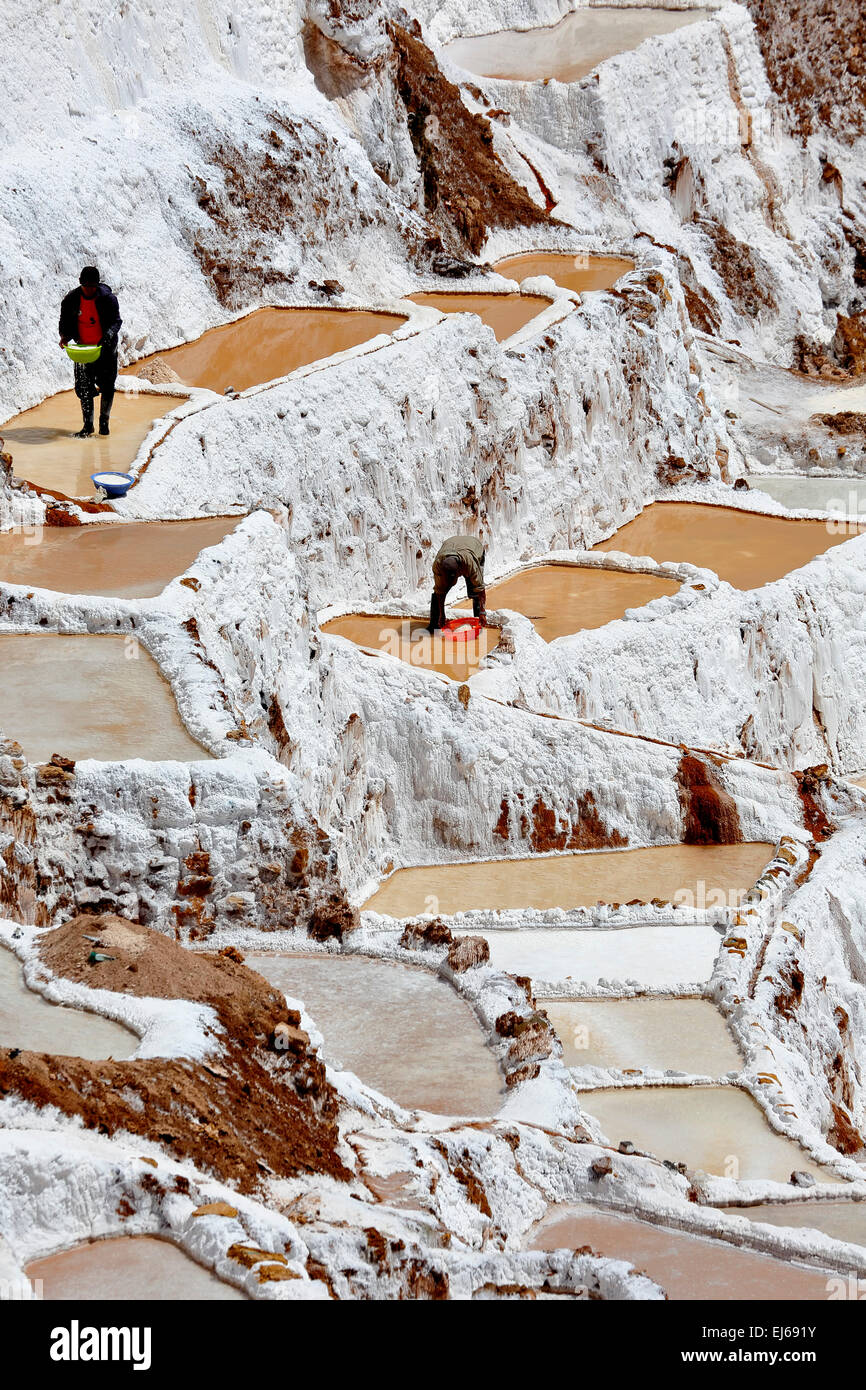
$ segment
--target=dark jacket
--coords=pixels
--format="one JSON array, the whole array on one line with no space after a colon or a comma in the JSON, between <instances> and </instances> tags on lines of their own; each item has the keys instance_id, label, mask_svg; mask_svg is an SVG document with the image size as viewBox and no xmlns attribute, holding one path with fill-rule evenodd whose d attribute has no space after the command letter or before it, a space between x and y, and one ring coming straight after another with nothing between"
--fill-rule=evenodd
<instances>
[{"instance_id":1,"label":"dark jacket","mask_svg":"<svg viewBox=\"0 0 866 1390\"><path fill-rule=\"evenodd\" d=\"M95 303L103 335L102 344L108 351L116 352L118 335L122 322L117 298L113 293L109 285L102 283L98 287ZM67 341L75 339L78 331L78 319L81 297L81 288L77 287L64 297L61 304L59 324L59 336Z\"/></svg>"}]
</instances>

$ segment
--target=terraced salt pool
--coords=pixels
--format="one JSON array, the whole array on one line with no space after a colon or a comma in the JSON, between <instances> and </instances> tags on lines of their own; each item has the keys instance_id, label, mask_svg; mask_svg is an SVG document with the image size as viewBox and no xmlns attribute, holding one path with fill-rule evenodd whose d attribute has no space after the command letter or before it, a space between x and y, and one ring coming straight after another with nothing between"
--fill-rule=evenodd
<instances>
[{"instance_id":1,"label":"terraced salt pool","mask_svg":"<svg viewBox=\"0 0 866 1390\"><path fill-rule=\"evenodd\" d=\"M382 334L388 335L407 321L404 316L383 312L327 308L268 308L257 310L233 322L207 331L196 340L146 356L125 369L125 374L136 374L158 357L188 386L206 387L215 392L238 391L282 377L297 369L360 345Z\"/></svg>"},{"instance_id":2,"label":"terraced salt pool","mask_svg":"<svg viewBox=\"0 0 866 1390\"><path fill-rule=\"evenodd\" d=\"M138 1047L139 1038L127 1029L109 1019L88 1011L51 1004L25 985L21 965L12 951L0 945L0 1047L22 1049L90 1059L129 1058Z\"/></svg>"},{"instance_id":3,"label":"terraced salt pool","mask_svg":"<svg viewBox=\"0 0 866 1390\"><path fill-rule=\"evenodd\" d=\"M606 1137L615 1146L625 1139L662 1159L685 1162L689 1167L719 1176L742 1180L762 1179L788 1182L793 1170L808 1172L822 1182L835 1181L834 1174L814 1163L796 1143L771 1129L758 1105L745 1091L733 1086L641 1086L583 1092L580 1097L581 1107L598 1120Z\"/></svg>"},{"instance_id":4,"label":"terraced salt pool","mask_svg":"<svg viewBox=\"0 0 866 1390\"><path fill-rule=\"evenodd\" d=\"M408 296L414 303L434 308L445 314L464 313L475 313L488 326L492 328L498 341L502 341L510 337L529 322L552 302L547 298L530 295L474 292L456 293L434 292L419 292Z\"/></svg>"},{"instance_id":5,"label":"terraced salt pool","mask_svg":"<svg viewBox=\"0 0 866 1390\"><path fill-rule=\"evenodd\" d=\"M184 573L203 549L217 544L239 524L238 516L188 521L132 523L70 527L45 527L33 532L0 533L0 581L76 594L80 593L128 598L157 596L173 578Z\"/></svg>"},{"instance_id":6,"label":"terraced salt pool","mask_svg":"<svg viewBox=\"0 0 866 1390\"><path fill-rule=\"evenodd\" d=\"M563 908L656 899L693 905L700 901L713 902L712 894L720 893L723 901L733 904L752 886L773 854L769 843L700 846L683 844L611 851L585 852L398 868L363 905L366 909L403 918L430 911L446 915L476 909ZM434 900L436 907L424 906Z\"/></svg>"},{"instance_id":7,"label":"terraced salt pool","mask_svg":"<svg viewBox=\"0 0 866 1390\"><path fill-rule=\"evenodd\" d=\"M24 1270L31 1281L42 1280L42 1298L51 1301L69 1300L74 1302L142 1300L237 1301L247 1298L241 1291L219 1279L169 1241L148 1236L122 1236L88 1242L30 1263Z\"/></svg>"},{"instance_id":8,"label":"terraced salt pool","mask_svg":"<svg viewBox=\"0 0 866 1390\"><path fill-rule=\"evenodd\" d=\"M431 636L424 618L411 619L365 614L352 614L330 620L322 625L322 631L330 635L343 637L361 646L388 653L418 668L437 672L456 681L465 681L477 671L483 657L498 644L500 636L499 628L481 628L477 638L470 640L446 638L439 634Z\"/></svg>"},{"instance_id":9,"label":"terraced salt pool","mask_svg":"<svg viewBox=\"0 0 866 1390\"><path fill-rule=\"evenodd\" d=\"M495 263L495 270L505 277L520 282L531 277L548 276L561 287L581 293L609 289L619 279L634 268L634 262L624 257L551 252L529 252L507 257Z\"/></svg>"},{"instance_id":10,"label":"terraced salt pool","mask_svg":"<svg viewBox=\"0 0 866 1390\"><path fill-rule=\"evenodd\" d=\"M596 1253L625 1260L650 1276L665 1290L669 1299L679 1301L710 1300L781 1300L794 1301L827 1299L829 1275L823 1271L740 1248L720 1240L702 1237L586 1205L553 1208L546 1219L529 1234L528 1248L537 1250L576 1249L589 1244Z\"/></svg>"},{"instance_id":11,"label":"terraced salt pool","mask_svg":"<svg viewBox=\"0 0 866 1390\"><path fill-rule=\"evenodd\" d=\"M0 426L4 449L12 455L14 475L44 488L71 498L93 497L95 489L90 474L102 471L127 472L141 445L156 421L188 401L186 397L117 390L111 416L109 437L73 438L81 426L81 409L74 392L70 390L58 393Z\"/></svg>"},{"instance_id":12,"label":"terraced salt pool","mask_svg":"<svg viewBox=\"0 0 866 1390\"><path fill-rule=\"evenodd\" d=\"M866 1201L841 1200L807 1201L788 1203L765 1203L746 1207L742 1206L722 1207L724 1211L745 1217L752 1221L779 1227L816 1230L836 1239L866 1247Z\"/></svg>"},{"instance_id":13,"label":"terraced salt pool","mask_svg":"<svg viewBox=\"0 0 866 1390\"><path fill-rule=\"evenodd\" d=\"M684 561L710 569L737 588L745 590L765 585L787 574L857 533L848 527L843 535L829 529L825 521L780 518L702 503L658 502L650 505L608 539L592 548L601 551L618 551L637 556L650 556L658 561Z\"/></svg>"},{"instance_id":14,"label":"terraced salt pool","mask_svg":"<svg viewBox=\"0 0 866 1390\"><path fill-rule=\"evenodd\" d=\"M452 1115L492 1115L498 1111L503 1099L503 1078L471 1009L450 986L423 969L357 956L293 955L248 955L245 962L290 997L301 1000L324 1037L324 1057L331 1065L353 1071L360 1079L402 1105Z\"/></svg>"},{"instance_id":15,"label":"terraced salt pool","mask_svg":"<svg viewBox=\"0 0 866 1390\"><path fill-rule=\"evenodd\" d=\"M528 82L551 79L564 83L576 82L588 74L602 61L638 47L645 39L669 33L707 18L711 11L706 9L671 10L652 6L618 7L595 6L579 9L552 26L507 30L457 39L445 45L444 52L451 61L468 72L487 77Z\"/></svg>"},{"instance_id":16,"label":"terraced salt pool","mask_svg":"<svg viewBox=\"0 0 866 1390\"><path fill-rule=\"evenodd\" d=\"M788 474L755 474L750 477L752 490L761 490L789 509L828 511L836 515L862 519L866 514L866 487L854 477L835 477Z\"/></svg>"},{"instance_id":17,"label":"terraced salt pool","mask_svg":"<svg viewBox=\"0 0 866 1390\"><path fill-rule=\"evenodd\" d=\"M742 1061L720 1012L708 999L648 998L615 1000L573 1000L545 999L543 1006L562 1043L564 1064L570 1067L593 1067L644 1070L677 1070L697 1075L718 1077L741 1068Z\"/></svg>"},{"instance_id":18,"label":"terraced salt pool","mask_svg":"<svg viewBox=\"0 0 866 1390\"><path fill-rule=\"evenodd\" d=\"M645 988L659 990L703 985L711 975L722 937L710 926L641 926L623 929L567 928L494 929L472 926L473 934L483 935L488 942L492 965L510 973L531 976L535 984L557 989L570 982L592 986L603 980L611 983L635 981Z\"/></svg>"},{"instance_id":19,"label":"terraced salt pool","mask_svg":"<svg viewBox=\"0 0 866 1390\"><path fill-rule=\"evenodd\" d=\"M143 646L121 636L36 634L0 635L0 724L6 736L19 741L29 761L45 762L56 752L77 760L87 758L109 760L136 758L188 761L208 759L212 756L193 740L180 719L172 690Z\"/></svg>"},{"instance_id":20,"label":"terraced salt pool","mask_svg":"<svg viewBox=\"0 0 866 1390\"><path fill-rule=\"evenodd\" d=\"M489 586L487 590L487 606L489 610L510 609L531 618L539 634L547 641L583 630L600 628L610 622L622 618L627 609L642 607L654 599L677 592L680 586L677 582L652 575L562 564L532 567ZM462 609L471 608L471 603L464 602L456 606Z\"/></svg>"}]
</instances>

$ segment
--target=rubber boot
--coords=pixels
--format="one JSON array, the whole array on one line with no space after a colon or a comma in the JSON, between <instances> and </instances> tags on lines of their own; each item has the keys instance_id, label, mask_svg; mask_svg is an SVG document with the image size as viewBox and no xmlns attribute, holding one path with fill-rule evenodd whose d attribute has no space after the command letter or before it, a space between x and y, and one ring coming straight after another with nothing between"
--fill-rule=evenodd
<instances>
[{"instance_id":1,"label":"rubber boot","mask_svg":"<svg viewBox=\"0 0 866 1390\"><path fill-rule=\"evenodd\" d=\"M93 422L93 405L91 400L89 407L82 405L83 424L81 429L73 437L84 438L92 437L94 433Z\"/></svg>"},{"instance_id":2,"label":"rubber boot","mask_svg":"<svg viewBox=\"0 0 866 1390\"><path fill-rule=\"evenodd\" d=\"M110 434L109 423L109 413L103 409L100 413L99 420L99 436L107 436Z\"/></svg>"},{"instance_id":3,"label":"rubber boot","mask_svg":"<svg viewBox=\"0 0 866 1390\"><path fill-rule=\"evenodd\" d=\"M432 635L444 627L445 619L445 606L444 597L438 595L434 592L431 598L429 630Z\"/></svg>"}]
</instances>

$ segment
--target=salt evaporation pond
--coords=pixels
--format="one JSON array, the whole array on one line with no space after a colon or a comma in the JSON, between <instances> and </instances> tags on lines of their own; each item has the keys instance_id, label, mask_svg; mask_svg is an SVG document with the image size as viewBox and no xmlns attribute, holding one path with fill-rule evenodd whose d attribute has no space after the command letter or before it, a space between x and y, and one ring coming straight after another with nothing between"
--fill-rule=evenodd
<instances>
[{"instance_id":1,"label":"salt evaporation pond","mask_svg":"<svg viewBox=\"0 0 866 1390\"><path fill-rule=\"evenodd\" d=\"M531 618L537 631L547 641L583 630L599 628L623 616L627 609L641 607L654 599L678 592L679 582L650 575L557 563L529 568L504 580L493 583L487 588L487 605L489 610L510 609ZM470 604L462 603L459 608L469 608Z\"/></svg>"},{"instance_id":2,"label":"salt evaporation pond","mask_svg":"<svg viewBox=\"0 0 866 1390\"><path fill-rule=\"evenodd\" d=\"M764 1203L752 1206L724 1207L720 1210L773 1226L817 1230L835 1239L866 1247L866 1201L843 1199L831 1201L808 1201L788 1203Z\"/></svg>"},{"instance_id":3,"label":"salt evaporation pond","mask_svg":"<svg viewBox=\"0 0 866 1390\"><path fill-rule=\"evenodd\" d=\"M444 52L451 61L468 72L487 77L526 82L549 79L564 83L575 82L587 75L601 62L616 55L636 48L647 38L667 34L707 18L711 11L698 9L672 10L656 7L604 7L581 8L554 25L523 30L508 30L457 39L445 45Z\"/></svg>"},{"instance_id":4,"label":"salt evaporation pond","mask_svg":"<svg viewBox=\"0 0 866 1390\"><path fill-rule=\"evenodd\" d=\"M529 252L507 257L495 263L494 269L503 277L520 282L531 277L548 276L559 286L579 293L604 290L612 287L617 280L634 268L634 261L622 257L552 252Z\"/></svg>"},{"instance_id":5,"label":"salt evaporation pond","mask_svg":"<svg viewBox=\"0 0 866 1390\"><path fill-rule=\"evenodd\" d=\"M797 510L826 511L838 516L863 520L866 515L866 487L854 477L816 476L789 474L755 475L750 476L752 490L761 490L787 508Z\"/></svg>"},{"instance_id":6,"label":"salt evaporation pond","mask_svg":"<svg viewBox=\"0 0 866 1390\"><path fill-rule=\"evenodd\" d=\"M562 1043L564 1064L570 1067L593 1067L648 1070L678 1070L698 1075L719 1077L741 1068L742 1061L721 1014L711 1002L701 999L646 998L640 999L570 1001L546 998L543 1006Z\"/></svg>"},{"instance_id":7,"label":"salt evaporation pond","mask_svg":"<svg viewBox=\"0 0 866 1390\"><path fill-rule=\"evenodd\" d=\"M324 1059L334 1066L351 1070L365 1083L405 1106L451 1115L491 1115L497 1112L503 1099L503 1078L471 1009L448 984L423 969L356 956L248 955L245 962L288 996L301 1000L324 1037Z\"/></svg>"},{"instance_id":8,"label":"salt evaporation pond","mask_svg":"<svg viewBox=\"0 0 866 1390\"><path fill-rule=\"evenodd\" d=\"M43 527L30 532L0 533L0 581L68 593L79 593L127 598L148 597L159 594L171 580L188 569L202 550L217 544L240 523L238 516L188 521L127 523L106 525L89 524L76 527Z\"/></svg>"},{"instance_id":9,"label":"salt evaporation pond","mask_svg":"<svg viewBox=\"0 0 866 1390\"><path fill-rule=\"evenodd\" d=\"M73 498L92 497L95 489L90 475L107 470L127 472L155 421L187 402L187 397L117 390L110 420L110 435L79 439L73 437L82 425L80 403L72 390L58 393L0 426L4 449L12 455L14 475L49 490Z\"/></svg>"},{"instance_id":10,"label":"salt evaporation pond","mask_svg":"<svg viewBox=\"0 0 866 1390\"><path fill-rule=\"evenodd\" d=\"M781 578L858 532L848 525L842 534L830 530L824 521L780 518L704 503L656 502L645 508L637 517L617 531L613 537L592 547L599 551L618 551L637 556L650 556L658 561L684 561L709 569L738 589L751 589Z\"/></svg>"},{"instance_id":11,"label":"salt evaporation pond","mask_svg":"<svg viewBox=\"0 0 866 1390\"><path fill-rule=\"evenodd\" d=\"M360 345L382 334L388 335L407 321L405 316L376 311L324 308L270 308L259 309L231 323L206 331L199 339L145 357L125 370L135 374L157 357L171 368L185 385L203 387L221 393L229 389L238 391L282 377L297 369Z\"/></svg>"},{"instance_id":12,"label":"salt evaporation pond","mask_svg":"<svg viewBox=\"0 0 866 1390\"><path fill-rule=\"evenodd\" d=\"M577 1249L588 1244L598 1254L624 1260L651 1277L674 1301L717 1300L819 1300L828 1298L827 1273L733 1246L723 1241L695 1235L581 1204L552 1209L548 1217L530 1233L527 1248L536 1250Z\"/></svg>"},{"instance_id":13,"label":"salt evaporation pond","mask_svg":"<svg viewBox=\"0 0 866 1390\"><path fill-rule=\"evenodd\" d=\"M246 1294L222 1281L169 1241L148 1236L121 1236L92 1241L30 1263L24 1272L31 1281L42 1280L42 1297L48 1301L168 1301L172 1300L225 1301L246 1300Z\"/></svg>"},{"instance_id":14,"label":"salt evaporation pond","mask_svg":"<svg viewBox=\"0 0 866 1390\"><path fill-rule=\"evenodd\" d=\"M364 908L402 919L429 911L447 915L472 909L564 908L657 899L691 906L734 905L756 880L772 855L772 845L762 842L704 846L678 844L625 850L548 855L410 867L396 870L365 903ZM435 910L424 905L435 899Z\"/></svg>"},{"instance_id":15,"label":"salt evaporation pond","mask_svg":"<svg viewBox=\"0 0 866 1390\"><path fill-rule=\"evenodd\" d=\"M797 1144L772 1129L754 1099L737 1087L691 1086L626 1087L580 1093L580 1107L598 1120L604 1135L615 1146L625 1139L659 1158L685 1162L690 1167L718 1176L746 1180L759 1179L788 1182L794 1170L810 1173L823 1183L837 1180L832 1173L815 1164Z\"/></svg>"},{"instance_id":16,"label":"salt evaporation pond","mask_svg":"<svg viewBox=\"0 0 866 1390\"><path fill-rule=\"evenodd\" d=\"M500 636L499 628L481 628L478 637L471 640L446 638L440 635L430 635L425 618L411 619L365 614L352 614L330 620L322 625L322 631L330 635L344 637L360 646L386 652L418 668L437 672L456 681L465 681L477 671L483 657L498 644Z\"/></svg>"},{"instance_id":17,"label":"salt evaporation pond","mask_svg":"<svg viewBox=\"0 0 866 1390\"><path fill-rule=\"evenodd\" d=\"M0 725L6 736L19 742L30 762L46 762L55 752L77 760L88 758L111 760L134 758L187 761L208 759L212 756L193 740L181 721L170 685L144 647L122 636L25 634L0 636Z\"/></svg>"},{"instance_id":18,"label":"salt evaporation pond","mask_svg":"<svg viewBox=\"0 0 866 1390\"><path fill-rule=\"evenodd\" d=\"M545 983L556 987L567 983L595 985L600 980L615 982L637 981L647 989L664 989L702 985L711 976L721 939L712 926L640 926L632 928L577 928L491 929L472 925L473 934L483 935L489 943L491 965L512 974L530 975L537 984Z\"/></svg>"},{"instance_id":19,"label":"salt evaporation pond","mask_svg":"<svg viewBox=\"0 0 866 1390\"><path fill-rule=\"evenodd\" d=\"M507 339L528 323L553 301L546 298L515 293L506 294L475 292L453 293L437 292L420 292L407 296L415 303L436 309L445 314L470 313L477 315L488 326L492 328L498 341Z\"/></svg>"},{"instance_id":20,"label":"salt evaporation pond","mask_svg":"<svg viewBox=\"0 0 866 1390\"><path fill-rule=\"evenodd\" d=\"M40 995L25 986L21 964L9 949L0 946L0 1047L21 1049L89 1059L129 1058L138 1047L139 1037L114 1021L85 1010L51 1004Z\"/></svg>"}]
</instances>

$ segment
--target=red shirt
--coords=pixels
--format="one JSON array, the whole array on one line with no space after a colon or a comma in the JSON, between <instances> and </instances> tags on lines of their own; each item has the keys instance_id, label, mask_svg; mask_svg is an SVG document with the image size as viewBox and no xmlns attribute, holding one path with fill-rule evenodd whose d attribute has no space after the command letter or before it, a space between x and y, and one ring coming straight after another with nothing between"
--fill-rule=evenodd
<instances>
[{"instance_id":1,"label":"red shirt","mask_svg":"<svg viewBox=\"0 0 866 1390\"><path fill-rule=\"evenodd\" d=\"M86 299L82 294L79 307L77 341L82 344L91 345L100 343L102 336L102 330L96 306L96 299Z\"/></svg>"}]
</instances>

